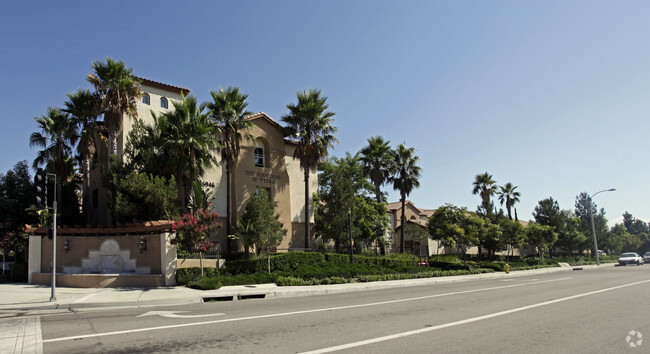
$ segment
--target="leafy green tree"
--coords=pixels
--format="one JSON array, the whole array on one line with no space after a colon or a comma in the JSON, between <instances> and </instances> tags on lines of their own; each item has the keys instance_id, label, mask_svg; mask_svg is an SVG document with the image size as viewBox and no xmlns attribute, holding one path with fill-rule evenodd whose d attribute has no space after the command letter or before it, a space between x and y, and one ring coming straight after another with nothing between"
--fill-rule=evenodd
<instances>
[{"instance_id":1,"label":"leafy green tree","mask_svg":"<svg viewBox=\"0 0 650 354\"><path fill-rule=\"evenodd\" d=\"M386 141L380 136L368 138L368 145L362 148L360 152L364 171L374 186L375 197L377 202L385 202L385 198L381 191L381 186L389 181L396 171L395 160L395 152L390 148L389 141Z\"/></svg>"},{"instance_id":2,"label":"leafy green tree","mask_svg":"<svg viewBox=\"0 0 650 354\"><path fill-rule=\"evenodd\" d=\"M366 248L371 246L376 241L382 249L386 247L386 242L385 238L386 232L390 225L390 221L386 209L385 204L372 199L366 196L357 195L353 204L352 215L352 232L353 238L358 244L362 244Z\"/></svg>"},{"instance_id":3,"label":"leafy green tree","mask_svg":"<svg viewBox=\"0 0 650 354\"><path fill-rule=\"evenodd\" d=\"M533 212L533 216L536 222L541 225L553 226L556 230L560 230L564 228L564 224L565 220L563 216L558 202L551 197L544 199L539 201Z\"/></svg>"},{"instance_id":4,"label":"leafy green tree","mask_svg":"<svg viewBox=\"0 0 650 354\"><path fill-rule=\"evenodd\" d=\"M77 146L77 150L82 160L83 196L83 209L87 218L87 222L91 222L92 213L88 212L90 209L89 186L90 170L92 163L92 159L96 151L95 136L100 135L101 131L100 127L97 123L97 118L100 113L100 103L95 96L88 90L82 90L80 89L72 94L67 94L68 99L64 104L65 106L64 111L70 115L73 122L78 125L79 133L79 142Z\"/></svg>"},{"instance_id":5,"label":"leafy green tree","mask_svg":"<svg viewBox=\"0 0 650 354\"><path fill-rule=\"evenodd\" d=\"M530 223L526 228L526 235L529 245L536 248L538 252L540 258L543 262L543 257L545 250L547 250L554 244L557 239L557 235L554 231L554 227L546 225L542 225L538 223Z\"/></svg>"},{"instance_id":6,"label":"leafy green tree","mask_svg":"<svg viewBox=\"0 0 650 354\"><path fill-rule=\"evenodd\" d=\"M253 113L246 110L248 95L239 92L239 88L228 87L225 91L221 88L217 91L209 91L213 101L204 103L204 107L208 108L208 117L216 124L223 147L221 149L221 157L223 162L225 162L226 172L227 193L226 197L227 205L226 226L227 234L231 235L231 215L232 199L231 195L232 171L238 160L240 153L240 146L241 142L245 137L252 138L246 131L253 127L253 122L245 118ZM228 250L231 250L231 245L228 241Z\"/></svg>"},{"instance_id":7,"label":"leafy green tree","mask_svg":"<svg viewBox=\"0 0 650 354\"><path fill-rule=\"evenodd\" d=\"M498 194L499 194L499 200L501 205L505 205L508 215L509 220L513 220L511 211L516 203L519 202L520 193L516 189L518 187L509 182L504 185L505 186L500 186ZM517 220L516 209L515 210L515 220Z\"/></svg>"},{"instance_id":8,"label":"leafy green tree","mask_svg":"<svg viewBox=\"0 0 650 354\"><path fill-rule=\"evenodd\" d=\"M455 247L459 250L463 257L469 248L478 244L477 232L476 227L482 223L482 219L474 217L469 220L470 214L466 208L460 208L451 204L447 204L437 209L429 219L427 223L429 234L433 240L445 241L453 243Z\"/></svg>"},{"instance_id":9,"label":"leafy green tree","mask_svg":"<svg viewBox=\"0 0 650 354\"><path fill-rule=\"evenodd\" d=\"M406 198L415 188L419 188L420 185L419 180L422 169L418 165L419 161L419 157L415 155L415 148L406 148L405 144L400 144L395 153L395 166L396 172L393 178L393 188L400 192L401 212L400 225L404 225L406 221L405 218L405 206ZM401 228L400 235L400 253L404 253L404 228Z\"/></svg>"},{"instance_id":10,"label":"leafy green tree","mask_svg":"<svg viewBox=\"0 0 650 354\"><path fill-rule=\"evenodd\" d=\"M512 254L514 257L514 249L522 247L525 243L526 239L525 230L524 226L519 222L504 218L499 220L499 225L501 229L502 233L502 243L508 247L507 254Z\"/></svg>"},{"instance_id":11,"label":"leafy green tree","mask_svg":"<svg viewBox=\"0 0 650 354\"><path fill-rule=\"evenodd\" d=\"M562 220L559 224L562 226L555 229L558 235L558 238L555 244L555 247L559 247L565 250L571 251L576 250L579 254L582 250L582 246L590 240L580 229L580 219L574 216L571 210L562 210L559 215Z\"/></svg>"},{"instance_id":12,"label":"leafy green tree","mask_svg":"<svg viewBox=\"0 0 650 354\"><path fill-rule=\"evenodd\" d=\"M271 273L270 264L270 255L272 250L280 244L287 232L279 221L279 214L275 214L276 203L269 199L267 192L263 189L259 189L250 197L240 221L240 234L247 252L250 245L255 245L258 256L263 249L267 255L268 272Z\"/></svg>"},{"instance_id":13,"label":"leafy green tree","mask_svg":"<svg viewBox=\"0 0 650 354\"><path fill-rule=\"evenodd\" d=\"M133 119L137 118L137 101L142 95L140 88L141 80L132 75L132 68L127 68L124 62L120 61L116 61L107 56L106 62L96 61L92 64L93 72L88 74L86 78L88 82L92 84L95 89L94 94L101 104L101 111L103 114L103 127L108 130L109 136L109 140L110 154L116 154L116 138L123 129L123 118L125 114Z\"/></svg>"},{"instance_id":14,"label":"leafy green tree","mask_svg":"<svg viewBox=\"0 0 650 354\"><path fill-rule=\"evenodd\" d=\"M177 195L177 191L173 176L169 181L162 177L132 171L125 176L113 175L113 181L117 194L114 207L109 201L109 206L112 206L113 212L117 222L122 223L167 219L175 217L178 212L174 205Z\"/></svg>"},{"instance_id":15,"label":"leafy green tree","mask_svg":"<svg viewBox=\"0 0 650 354\"><path fill-rule=\"evenodd\" d=\"M353 156L348 153L342 158L333 157L323 162L319 168L319 180L318 201L316 205L315 220L317 229L324 242L329 240L333 240L338 251L340 246L349 242L349 232L348 210L352 210L353 237L364 243L371 242L376 239L381 242L386 231L388 217L383 203L371 202L368 197L372 190L372 186L365 176L358 154Z\"/></svg>"},{"instance_id":16,"label":"leafy green tree","mask_svg":"<svg viewBox=\"0 0 650 354\"><path fill-rule=\"evenodd\" d=\"M294 151L293 157L299 159L300 164L304 171L305 193L305 248L309 248L309 226L310 222L309 213L310 209L309 196L309 173L317 167L328 155L328 150L337 140L334 136L336 129L332 124L335 113L328 111L327 97L321 96L320 90L311 90L297 93L298 104L287 104L288 113L281 118L287 125L287 132L291 135L298 138L298 144Z\"/></svg>"},{"instance_id":17,"label":"leafy green tree","mask_svg":"<svg viewBox=\"0 0 650 354\"><path fill-rule=\"evenodd\" d=\"M0 246L5 256L11 253L15 255L24 255L27 245L27 234L23 231L26 224L35 224L38 222L35 214L25 212L34 202L35 197L34 192L34 187L29 172L29 168L26 161L22 161L15 164L13 168L4 174L0 174ZM19 260L18 256L15 260Z\"/></svg>"},{"instance_id":18,"label":"leafy green tree","mask_svg":"<svg viewBox=\"0 0 650 354\"><path fill-rule=\"evenodd\" d=\"M212 122L207 115L203 113L195 97L191 95L183 98L181 102L173 102L174 109L157 115L152 112L154 120L154 125L149 131L152 136L150 143L156 146L160 157L158 161L165 162L159 168L175 177L179 194L178 204L182 206L183 210L187 210L192 189L192 183L204 174L205 170L219 164L213 153L220 149Z\"/></svg>"},{"instance_id":19,"label":"leafy green tree","mask_svg":"<svg viewBox=\"0 0 650 354\"><path fill-rule=\"evenodd\" d=\"M480 213L487 217L491 217L493 214L494 206L491 200L491 197L496 194L497 190L496 182L491 175L486 172L482 174L477 174L473 183L473 188L472 192L474 195L479 194L481 198L481 204L479 208Z\"/></svg>"},{"instance_id":20,"label":"leafy green tree","mask_svg":"<svg viewBox=\"0 0 650 354\"><path fill-rule=\"evenodd\" d=\"M499 224L495 224L490 222L485 222L483 233L479 237L479 241L483 248L485 248L488 252L488 254L493 255L497 252L501 251L506 250L506 245L503 239L503 232Z\"/></svg>"}]
</instances>

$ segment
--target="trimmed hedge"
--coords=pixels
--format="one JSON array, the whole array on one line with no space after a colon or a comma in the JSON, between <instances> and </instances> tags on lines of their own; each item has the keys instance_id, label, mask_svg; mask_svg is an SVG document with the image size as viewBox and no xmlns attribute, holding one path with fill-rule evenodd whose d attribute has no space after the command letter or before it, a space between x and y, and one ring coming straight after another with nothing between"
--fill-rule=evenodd
<instances>
[{"instance_id":1,"label":"trimmed hedge","mask_svg":"<svg viewBox=\"0 0 650 354\"><path fill-rule=\"evenodd\" d=\"M178 285L187 285L191 282L198 280L201 276L201 271L199 267L193 267L189 268L183 268L177 269L176 274L176 281ZM219 275L219 270L216 268L208 267L204 267L204 277L214 277Z\"/></svg>"},{"instance_id":2,"label":"trimmed hedge","mask_svg":"<svg viewBox=\"0 0 650 354\"><path fill-rule=\"evenodd\" d=\"M380 281L397 280L409 279L426 278L437 277L450 276L463 275L474 274L491 273L495 271L492 269L486 269L478 268L480 269L464 270L460 270L432 271L408 274L400 273L393 274L373 275L364 276L359 278L359 281L364 282Z\"/></svg>"},{"instance_id":3,"label":"trimmed hedge","mask_svg":"<svg viewBox=\"0 0 650 354\"><path fill-rule=\"evenodd\" d=\"M222 285L217 277L202 277L198 279L193 281L192 280L187 286L194 289L205 290L212 290L219 289Z\"/></svg>"},{"instance_id":4,"label":"trimmed hedge","mask_svg":"<svg viewBox=\"0 0 650 354\"><path fill-rule=\"evenodd\" d=\"M271 256L271 272L291 272L298 271L305 267L317 265L332 264L349 265L349 255L331 253L303 252L288 252L290 253L276 254ZM402 271L406 268L414 268L415 266L413 259L406 259L378 257L371 257L354 255L354 264L362 265L377 266L384 268L389 268ZM254 259L232 261L226 262L226 271L231 274L251 274L267 271L267 261L266 256Z\"/></svg>"}]
</instances>

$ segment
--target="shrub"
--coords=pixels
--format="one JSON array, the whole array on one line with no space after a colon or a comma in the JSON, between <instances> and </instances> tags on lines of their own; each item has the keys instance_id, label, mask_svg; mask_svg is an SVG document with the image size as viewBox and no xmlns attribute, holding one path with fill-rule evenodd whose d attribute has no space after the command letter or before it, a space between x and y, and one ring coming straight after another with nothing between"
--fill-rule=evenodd
<instances>
[{"instance_id":1,"label":"shrub","mask_svg":"<svg viewBox=\"0 0 650 354\"><path fill-rule=\"evenodd\" d=\"M223 276L220 277L220 280L223 286L225 286L255 284L276 283L278 276L274 274L270 274L264 271L263 272L252 274L243 274Z\"/></svg>"},{"instance_id":2,"label":"shrub","mask_svg":"<svg viewBox=\"0 0 650 354\"><path fill-rule=\"evenodd\" d=\"M205 290L212 290L219 289L222 285L218 277L200 277L199 279L192 281L187 286L194 289Z\"/></svg>"},{"instance_id":3,"label":"shrub","mask_svg":"<svg viewBox=\"0 0 650 354\"><path fill-rule=\"evenodd\" d=\"M201 276L201 271L199 267L194 267L190 268L185 268L177 269L176 274L176 281L178 285L188 285L190 282L198 280ZM204 267L204 277L213 277L219 275L219 270L216 268Z\"/></svg>"},{"instance_id":4,"label":"shrub","mask_svg":"<svg viewBox=\"0 0 650 354\"><path fill-rule=\"evenodd\" d=\"M21 263L15 262L10 264L10 270L9 274L11 281L16 282L27 282L28 280L28 267L26 263Z\"/></svg>"}]
</instances>

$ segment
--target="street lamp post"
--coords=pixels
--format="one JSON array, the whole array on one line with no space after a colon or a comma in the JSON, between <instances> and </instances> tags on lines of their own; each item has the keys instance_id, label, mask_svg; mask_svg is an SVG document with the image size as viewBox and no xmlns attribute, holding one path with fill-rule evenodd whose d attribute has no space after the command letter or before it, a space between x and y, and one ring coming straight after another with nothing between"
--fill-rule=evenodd
<instances>
[{"instance_id":1,"label":"street lamp post","mask_svg":"<svg viewBox=\"0 0 650 354\"><path fill-rule=\"evenodd\" d=\"M590 196L589 203L590 201L589 208L591 225L594 242L594 251L596 255L596 261L598 266L600 265L600 261L599 257L597 240L593 216L592 203L593 197L600 193L605 192L614 191L617 189L612 188L610 189L602 190L597 192Z\"/></svg>"}]
</instances>

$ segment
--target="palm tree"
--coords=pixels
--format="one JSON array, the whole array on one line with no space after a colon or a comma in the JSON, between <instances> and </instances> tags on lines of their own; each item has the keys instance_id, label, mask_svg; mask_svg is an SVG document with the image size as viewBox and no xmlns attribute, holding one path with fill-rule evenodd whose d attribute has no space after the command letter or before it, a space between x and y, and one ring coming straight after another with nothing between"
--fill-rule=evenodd
<instances>
[{"instance_id":1,"label":"palm tree","mask_svg":"<svg viewBox=\"0 0 650 354\"><path fill-rule=\"evenodd\" d=\"M69 182L74 174L75 170L75 162L72 156L72 146L76 143L79 138L76 123L69 119L69 115L57 108L49 107L46 115L42 115L34 118L38 124L39 132L33 132L30 137L30 147L40 147L44 149L39 151L36 158L33 162L33 168L36 169L40 166L45 165L46 171L56 174L56 185L57 191L63 182ZM57 195L57 202L60 202L61 196L60 191Z\"/></svg>"},{"instance_id":2,"label":"palm tree","mask_svg":"<svg viewBox=\"0 0 650 354\"><path fill-rule=\"evenodd\" d=\"M186 210L193 182L204 174L205 170L219 164L213 153L217 151L219 147L213 124L206 114L202 113L202 109L194 96L182 97L182 102L172 102L175 109L163 113L158 116L153 113L154 127L149 131L156 131L151 135L155 141L151 143L159 147L158 153L163 157L159 159L164 162L163 171L175 177L179 193L179 203Z\"/></svg>"},{"instance_id":3,"label":"palm tree","mask_svg":"<svg viewBox=\"0 0 650 354\"><path fill-rule=\"evenodd\" d=\"M221 88L217 91L210 91L213 100L203 104L209 110L208 117L215 123L220 135L221 141L223 145L221 152L222 161L225 161L226 169L227 210L226 227L227 234L231 235L231 208L232 204L231 187L231 179L232 171L238 160L240 152L240 144L244 137L251 138L250 134L244 132L254 126L252 122L245 117L253 113L246 110L248 104L246 101L248 95L239 93L239 88L228 87L225 91ZM229 252L232 246L229 237L227 247Z\"/></svg>"},{"instance_id":4,"label":"palm tree","mask_svg":"<svg viewBox=\"0 0 650 354\"><path fill-rule=\"evenodd\" d=\"M490 215L492 213L492 209L491 196L495 194L497 191L496 181L493 180L491 175L486 172L485 173L476 175L473 184L474 187L472 192L474 195L479 194L482 200L481 206L484 208L486 215Z\"/></svg>"},{"instance_id":5,"label":"palm tree","mask_svg":"<svg viewBox=\"0 0 650 354\"><path fill-rule=\"evenodd\" d=\"M104 115L104 127L108 130L109 136L110 154L116 154L116 138L122 130L123 124L123 116L126 114L133 119L137 118L137 99L143 95L140 89L140 80L131 75L132 69L126 67L125 63L121 61L116 61L107 56L106 62L99 61L95 61L92 65L94 72L87 75L87 81L94 85L96 98L101 101L101 111Z\"/></svg>"},{"instance_id":6,"label":"palm tree","mask_svg":"<svg viewBox=\"0 0 650 354\"><path fill-rule=\"evenodd\" d=\"M512 220L511 210L515 203L519 202L520 193L514 190L518 187L509 182L504 185L505 186L500 186L499 199L501 205L505 204L508 214L509 219Z\"/></svg>"},{"instance_id":7,"label":"palm tree","mask_svg":"<svg viewBox=\"0 0 650 354\"><path fill-rule=\"evenodd\" d=\"M327 97L321 96L320 90L313 90L298 92L297 97L298 101L296 105L286 104L290 112L282 117L282 121L288 124L287 131L290 135L300 138L292 157L300 159L300 164L304 171L305 193L305 248L309 248L309 211L311 203L309 201L309 174L328 154L328 150L337 140L334 136L336 129L332 124L335 113L328 111Z\"/></svg>"},{"instance_id":8,"label":"palm tree","mask_svg":"<svg viewBox=\"0 0 650 354\"><path fill-rule=\"evenodd\" d=\"M83 209L89 221L92 214L88 212L90 210L89 199L89 178L92 159L96 151L95 135L99 133L98 125L96 120L100 112L100 105L95 96L88 90L81 90L81 89L72 94L67 94L68 100L64 103L65 107L63 111L71 115L72 121L80 128L79 141L77 150L82 160L83 190Z\"/></svg>"},{"instance_id":9,"label":"palm tree","mask_svg":"<svg viewBox=\"0 0 650 354\"><path fill-rule=\"evenodd\" d=\"M404 144L400 144L395 153L395 157L396 173L392 179L394 190L400 191L401 200L401 216L400 249L400 253L404 253L404 246L405 242L404 237L405 215L405 204L406 198L414 188L418 188L420 186L419 179L422 169L417 165L419 161L419 157L415 155L415 148L406 148Z\"/></svg>"},{"instance_id":10,"label":"palm tree","mask_svg":"<svg viewBox=\"0 0 650 354\"><path fill-rule=\"evenodd\" d=\"M384 184L389 181L391 176L395 175L395 153L389 146L390 141L386 141L380 136L368 138L368 145L361 149L361 161L363 165L364 172L369 178L373 184L375 189L376 200L380 203L384 201L380 188Z\"/></svg>"}]
</instances>

